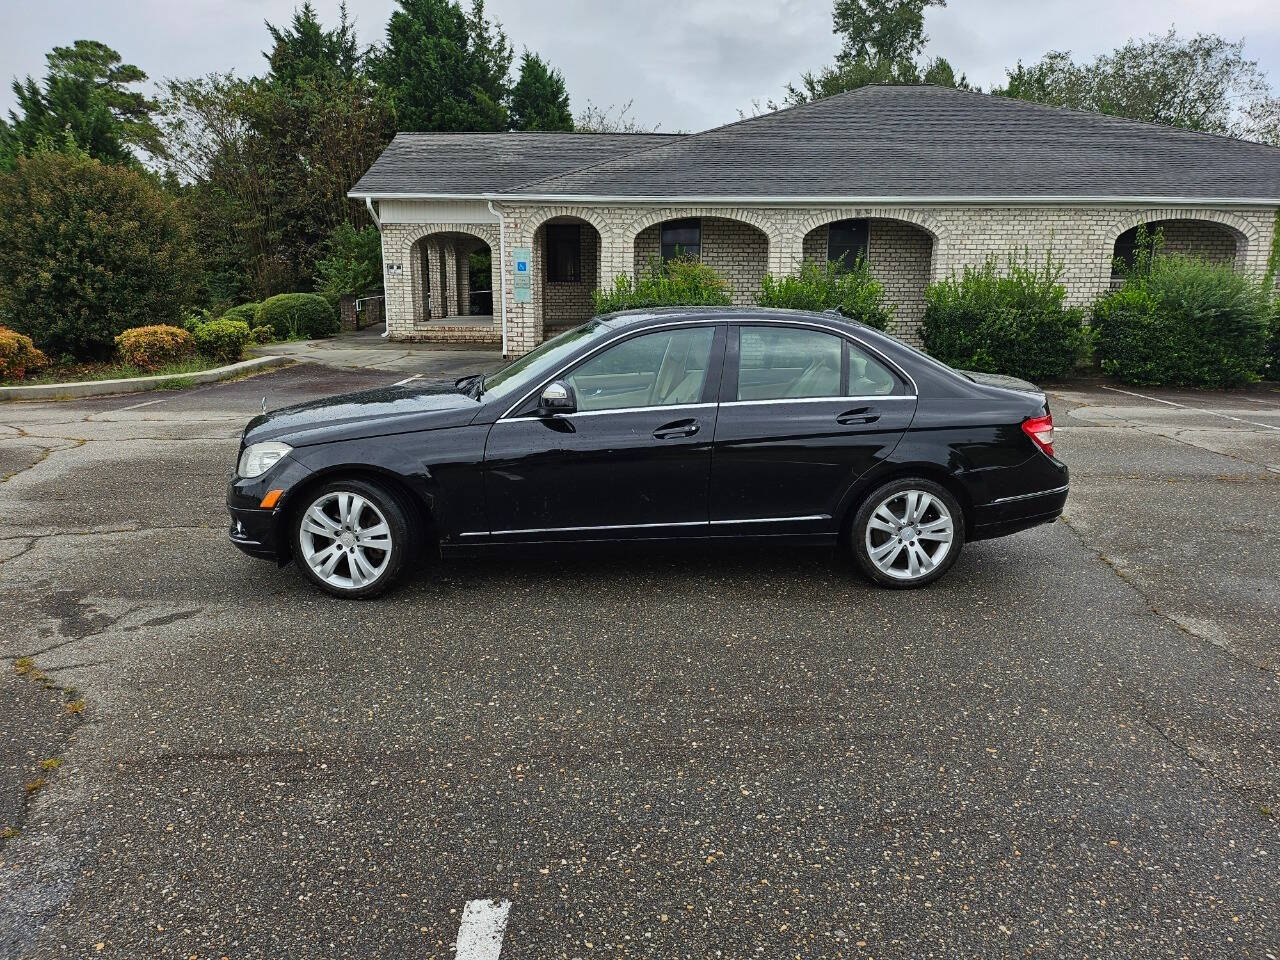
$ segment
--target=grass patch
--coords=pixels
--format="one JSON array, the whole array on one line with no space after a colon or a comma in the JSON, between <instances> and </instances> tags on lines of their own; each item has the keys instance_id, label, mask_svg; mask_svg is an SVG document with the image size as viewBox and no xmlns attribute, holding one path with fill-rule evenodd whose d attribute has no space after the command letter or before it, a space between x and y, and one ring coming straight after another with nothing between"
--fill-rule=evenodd
<instances>
[{"instance_id":1,"label":"grass patch","mask_svg":"<svg viewBox=\"0 0 1280 960\"><path fill-rule=\"evenodd\" d=\"M24 788L28 795L33 794L46 785L47 781L42 777L38 777L25 783Z\"/></svg>"},{"instance_id":2,"label":"grass patch","mask_svg":"<svg viewBox=\"0 0 1280 960\"><path fill-rule=\"evenodd\" d=\"M182 376L226 365L223 361L196 358L191 360L165 365L152 370L147 370L128 364L115 362L105 363L73 364L55 366L22 380L0 380L0 386L14 386L96 381L149 376L173 376L172 380L160 381L154 389L166 389L190 386L193 382L190 377Z\"/></svg>"},{"instance_id":3,"label":"grass patch","mask_svg":"<svg viewBox=\"0 0 1280 960\"><path fill-rule=\"evenodd\" d=\"M39 767L45 770L54 770L60 767L63 763L62 759L55 757L40 761Z\"/></svg>"},{"instance_id":4,"label":"grass patch","mask_svg":"<svg viewBox=\"0 0 1280 960\"><path fill-rule=\"evenodd\" d=\"M77 715L83 713L86 707L86 703L84 699L78 699L68 703L66 709L70 714Z\"/></svg>"}]
</instances>

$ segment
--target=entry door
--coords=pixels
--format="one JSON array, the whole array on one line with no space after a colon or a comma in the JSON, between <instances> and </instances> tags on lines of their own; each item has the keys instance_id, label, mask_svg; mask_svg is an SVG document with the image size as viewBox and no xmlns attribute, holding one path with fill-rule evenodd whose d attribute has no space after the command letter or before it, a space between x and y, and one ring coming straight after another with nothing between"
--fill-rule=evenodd
<instances>
[{"instance_id":1,"label":"entry door","mask_svg":"<svg viewBox=\"0 0 1280 960\"><path fill-rule=\"evenodd\" d=\"M508 538L542 540L706 535L709 518L708 486L712 444L716 426L715 398L724 348L724 325L682 326L638 335L598 352L561 377L575 389L577 413L541 418L528 406L493 424L486 447L484 482L491 533Z\"/></svg>"},{"instance_id":2,"label":"entry door","mask_svg":"<svg viewBox=\"0 0 1280 960\"><path fill-rule=\"evenodd\" d=\"M902 379L887 366L845 338L813 328L745 325L731 332L713 454L711 516L715 533L829 533L837 506L852 482L893 451L914 415L915 398Z\"/></svg>"}]
</instances>

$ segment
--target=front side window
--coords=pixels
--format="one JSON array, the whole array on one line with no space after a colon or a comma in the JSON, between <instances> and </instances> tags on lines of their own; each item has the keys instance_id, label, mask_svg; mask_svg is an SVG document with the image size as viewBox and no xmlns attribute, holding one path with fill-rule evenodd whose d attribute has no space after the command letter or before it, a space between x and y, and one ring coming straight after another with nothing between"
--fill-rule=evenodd
<instances>
[{"instance_id":1,"label":"front side window","mask_svg":"<svg viewBox=\"0 0 1280 960\"><path fill-rule=\"evenodd\" d=\"M661 225L661 255L664 262L677 258L700 259L701 253L701 223L699 219L688 219L667 221Z\"/></svg>"},{"instance_id":2,"label":"front side window","mask_svg":"<svg viewBox=\"0 0 1280 960\"><path fill-rule=\"evenodd\" d=\"M897 386L896 378L883 364L856 346L833 334L802 328L745 326L740 328L737 400L770 400L858 396L880 396L892 394Z\"/></svg>"},{"instance_id":3,"label":"front side window","mask_svg":"<svg viewBox=\"0 0 1280 960\"><path fill-rule=\"evenodd\" d=\"M714 328L697 327L651 333L631 338L605 350L582 364L566 378L575 390L579 411L595 411L637 407L695 404L700 402L710 359Z\"/></svg>"},{"instance_id":4,"label":"front side window","mask_svg":"<svg viewBox=\"0 0 1280 960\"><path fill-rule=\"evenodd\" d=\"M535 381L563 362L585 343L608 336L613 330L593 319L587 323L563 332L494 373L485 376L482 381L483 397L498 398L518 392L522 388L531 387Z\"/></svg>"},{"instance_id":5,"label":"front side window","mask_svg":"<svg viewBox=\"0 0 1280 960\"><path fill-rule=\"evenodd\" d=\"M547 269L547 279L551 282L581 282L581 233L579 224L550 224L546 226Z\"/></svg>"},{"instance_id":6,"label":"front side window","mask_svg":"<svg viewBox=\"0 0 1280 960\"><path fill-rule=\"evenodd\" d=\"M866 259L869 239L869 225L867 219L851 219L831 223L828 228L828 261L839 263L844 269L851 269L859 259Z\"/></svg>"}]
</instances>

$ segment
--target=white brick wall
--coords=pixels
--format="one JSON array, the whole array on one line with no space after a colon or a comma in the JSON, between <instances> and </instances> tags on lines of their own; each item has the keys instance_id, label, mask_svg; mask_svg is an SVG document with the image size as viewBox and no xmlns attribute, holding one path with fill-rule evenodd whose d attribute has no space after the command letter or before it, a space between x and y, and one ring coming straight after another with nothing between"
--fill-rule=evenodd
<instances>
[{"instance_id":1,"label":"white brick wall","mask_svg":"<svg viewBox=\"0 0 1280 960\"><path fill-rule=\"evenodd\" d=\"M1179 221L1173 238L1219 257L1233 256L1238 270L1260 277L1264 271L1273 229L1274 208L1143 207L1135 204L978 206L974 205L784 207L528 204L511 201L495 205L505 216L507 246L533 246L535 279L543 276L539 227L554 217L580 218L598 232L598 283L608 287L621 272L631 272L650 247L656 255L656 225L669 218L704 217L703 259L731 277L735 302L750 303L764 270L777 274L793 271L809 251L826 248L820 230L831 221L859 217L873 220L868 260L897 308L895 331L912 339L923 311L923 285L992 256L1042 258L1050 251L1061 264L1069 303L1087 306L1108 289L1115 239L1131 226L1156 221ZM434 221L423 211L418 224L383 223L384 261L403 265L402 273L386 276L388 320L394 336L411 333L422 308L415 301L413 242L434 232L465 232L486 241L494 252L495 313L501 312L498 291L506 298L511 356L525 353L543 340L544 311L550 323L560 323L583 307L584 298L567 307L560 295L535 280L532 303L515 303L510 281L501 289L496 225ZM1227 252L1226 237L1234 241L1233 254Z\"/></svg>"}]
</instances>

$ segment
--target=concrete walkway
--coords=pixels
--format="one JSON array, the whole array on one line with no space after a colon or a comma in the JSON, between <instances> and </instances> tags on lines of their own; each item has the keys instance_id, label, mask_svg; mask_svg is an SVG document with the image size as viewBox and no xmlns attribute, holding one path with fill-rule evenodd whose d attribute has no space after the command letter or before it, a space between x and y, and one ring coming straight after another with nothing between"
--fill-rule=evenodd
<instances>
[{"instance_id":1,"label":"concrete walkway","mask_svg":"<svg viewBox=\"0 0 1280 960\"><path fill-rule=\"evenodd\" d=\"M504 363L499 349L463 345L455 346L437 343L392 342L381 337L382 326L378 325L358 332L345 332L333 338L270 344L252 348L254 355L286 356L298 361L346 369L366 369L403 372L407 375L418 374L428 378L449 376L453 377L496 370Z\"/></svg>"}]
</instances>

